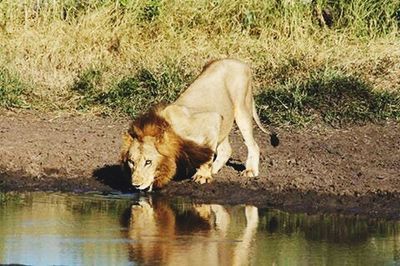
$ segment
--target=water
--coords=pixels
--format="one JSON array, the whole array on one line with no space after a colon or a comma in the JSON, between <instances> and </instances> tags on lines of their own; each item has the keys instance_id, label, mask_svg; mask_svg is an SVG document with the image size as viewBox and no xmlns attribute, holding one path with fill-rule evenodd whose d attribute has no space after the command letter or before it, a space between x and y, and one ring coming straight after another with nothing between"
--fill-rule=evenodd
<instances>
[{"instance_id":1,"label":"water","mask_svg":"<svg viewBox=\"0 0 400 266\"><path fill-rule=\"evenodd\" d=\"M335 215L319 215L291 214L274 210L261 209L251 206L231 206L195 204L181 198L169 199L158 197L140 197L136 195L118 195L112 196L31 193L16 195L0 204L0 263L8 264L13 263L33 265L212 265L392 265L400 263L400 223L365 219Z\"/></svg>"}]
</instances>

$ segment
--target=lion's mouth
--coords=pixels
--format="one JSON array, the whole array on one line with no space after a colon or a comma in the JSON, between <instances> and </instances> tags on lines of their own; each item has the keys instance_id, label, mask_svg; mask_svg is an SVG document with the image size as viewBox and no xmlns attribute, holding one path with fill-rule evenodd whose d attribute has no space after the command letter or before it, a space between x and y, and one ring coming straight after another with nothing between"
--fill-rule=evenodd
<instances>
[{"instance_id":1,"label":"lion's mouth","mask_svg":"<svg viewBox=\"0 0 400 266\"><path fill-rule=\"evenodd\" d=\"M135 189L140 190L146 192L151 192L153 188L153 182L149 183L151 184L144 184L135 186L134 185Z\"/></svg>"},{"instance_id":2,"label":"lion's mouth","mask_svg":"<svg viewBox=\"0 0 400 266\"><path fill-rule=\"evenodd\" d=\"M151 185L142 191L146 192L152 192L153 186L153 184L152 183Z\"/></svg>"}]
</instances>

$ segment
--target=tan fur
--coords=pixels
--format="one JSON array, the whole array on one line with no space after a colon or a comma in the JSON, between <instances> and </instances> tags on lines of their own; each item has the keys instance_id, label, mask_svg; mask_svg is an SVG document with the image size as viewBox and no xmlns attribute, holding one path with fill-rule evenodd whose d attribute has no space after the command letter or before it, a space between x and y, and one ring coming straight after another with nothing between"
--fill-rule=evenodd
<instances>
[{"instance_id":1,"label":"tan fur","mask_svg":"<svg viewBox=\"0 0 400 266\"><path fill-rule=\"evenodd\" d=\"M182 173L188 173L191 169L195 169L205 162L210 160L213 153L209 147L205 146L201 146L192 141L184 139L176 134L168 122L158 114L162 107L156 106L147 113L141 116L132 123L128 132L123 135L123 141L121 155L121 162L124 163L128 160L129 152L133 142L138 141L140 145L145 141L146 137L155 137L155 146L161 158L160 162L156 169L154 183L154 187L159 188L166 184L176 175L178 170Z\"/></svg>"},{"instance_id":2,"label":"tan fur","mask_svg":"<svg viewBox=\"0 0 400 266\"><path fill-rule=\"evenodd\" d=\"M129 135L124 135L121 156L121 160L124 164L129 163L132 173L132 184L140 189L155 187L161 187L167 183L177 174L189 175L192 169L197 170L192 179L199 183L206 183L212 181L212 174L217 173L230 157L232 151L229 143L228 136L235 120L237 123L249 152L244 175L250 177L258 175L259 149L253 137L253 130L252 119L264 131L255 110L251 87L251 72L249 67L241 61L230 59L211 61L204 67L202 72L198 77L174 103L169 105L158 105L135 120L131 125L128 131ZM213 154L218 155L213 162Z\"/></svg>"},{"instance_id":3,"label":"tan fur","mask_svg":"<svg viewBox=\"0 0 400 266\"><path fill-rule=\"evenodd\" d=\"M254 242L257 231L259 221L258 208L249 205L232 208L214 204L192 204L176 205L164 198L145 198L149 201L140 200L138 204L132 205L124 225L127 229L122 232L131 240L127 246L133 260L146 265L190 265L194 264L207 265L242 265L255 264L252 259L256 246ZM215 241L221 239L233 238L240 240L228 243L224 241ZM149 235L151 240L161 238L161 241L149 241ZM195 241L200 237L202 241Z\"/></svg>"}]
</instances>

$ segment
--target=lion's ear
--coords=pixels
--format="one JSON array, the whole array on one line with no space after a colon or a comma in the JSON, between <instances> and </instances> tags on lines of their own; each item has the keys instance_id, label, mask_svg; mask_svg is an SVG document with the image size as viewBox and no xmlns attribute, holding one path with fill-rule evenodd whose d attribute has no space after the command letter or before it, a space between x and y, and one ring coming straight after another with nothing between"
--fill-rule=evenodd
<instances>
[{"instance_id":1,"label":"lion's ear","mask_svg":"<svg viewBox=\"0 0 400 266\"><path fill-rule=\"evenodd\" d=\"M130 147L131 146L133 142L133 138L128 132L124 132L124 133L122 136L121 154L121 158L120 159L121 163L122 163L126 162L128 158L128 154Z\"/></svg>"},{"instance_id":2,"label":"lion's ear","mask_svg":"<svg viewBox=\"0 0 400 266\"><path fill-rule=\"evenodd\" d=\"M132 122L129 127L127 134L129 134L131 138L142 138L143 136L143 130L137 126L135 122Z\"/></svg>"}]
</instances>

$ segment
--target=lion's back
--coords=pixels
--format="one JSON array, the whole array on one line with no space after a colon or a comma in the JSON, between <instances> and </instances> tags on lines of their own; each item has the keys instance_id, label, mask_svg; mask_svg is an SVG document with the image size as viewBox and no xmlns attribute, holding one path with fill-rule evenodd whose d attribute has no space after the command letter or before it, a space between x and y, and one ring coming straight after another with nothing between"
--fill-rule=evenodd
<instances>
[{"instance_id":1,"label":"lion's back","mask_svg":"<svg viewBox=\"0 0 400 266\"><path fill-rule=\"evenodd\" d=\"M219 60L213 61L205 66L202 73L198 77L182 94L177 100L175 104L184 106L201 111L214 111L220 113L224 113L228 110L233 110L233 101L239 96L244 97L251 74L250 67L245 63L239 60L233 59L223 59Z\"/></svg>"}]
</instances>

